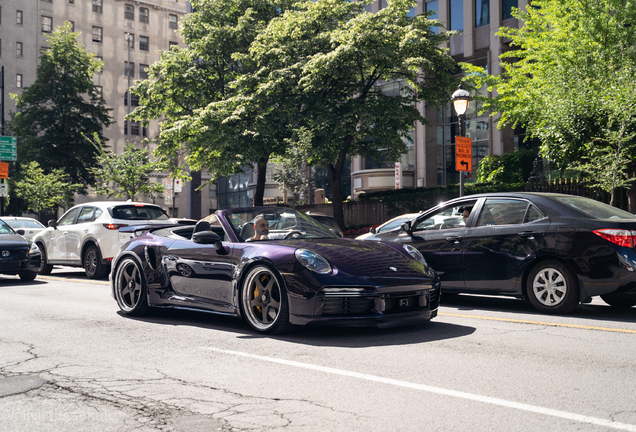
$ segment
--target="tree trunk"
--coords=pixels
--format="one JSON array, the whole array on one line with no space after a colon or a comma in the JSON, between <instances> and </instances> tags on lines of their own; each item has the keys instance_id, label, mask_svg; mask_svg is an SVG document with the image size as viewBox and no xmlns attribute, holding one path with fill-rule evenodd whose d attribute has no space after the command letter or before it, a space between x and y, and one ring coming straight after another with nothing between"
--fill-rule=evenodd
<instances>
[{"instance_id":1,"label":"tree trunk","mask_svg":"<svg viewBox=\"0 0 636 432\"><path fill-rule=\"evenodd\" d=\"M627 190L628 202L628 211L633 214L636 214L636 182L632 182Z\"/></svg>"},{"instance_id":2,"label":"tree trunk","mask_svg":"<svg viewBox=\"0 0 636 432\"><path fill-rule=\"evenodd\" d=\"M615 194L616 188L613 187L611 190L610 195L610 201L609 205L612 206L614 206L615 200Z\"/></svg>"},{"instance_id":3,"label":"tree trunk","mask_svg":"<svg viewBox=\"0 0 636 432\"><path fill-rule=\"evenodd\" d=\"M258 161L257 166L257 181L255 193L254 198L254 206L262 206L263 204L264 193L266 180L266 172L269 156Z\"/></svg>"},{"instance_id":4,"label":"tree trunk","mask_svg":"<svg viewBox=\"0 0 636 432\"><path fill-rule=\"evenodd\" d=\"M332 195L333 215L341 230L345 230L342 193L341 188L341 175L346 161L347 151L350 141L344 147L339 154L337 163L335 165L331 164L327 165L330 180Z\"/></svg>"}]
</instances>

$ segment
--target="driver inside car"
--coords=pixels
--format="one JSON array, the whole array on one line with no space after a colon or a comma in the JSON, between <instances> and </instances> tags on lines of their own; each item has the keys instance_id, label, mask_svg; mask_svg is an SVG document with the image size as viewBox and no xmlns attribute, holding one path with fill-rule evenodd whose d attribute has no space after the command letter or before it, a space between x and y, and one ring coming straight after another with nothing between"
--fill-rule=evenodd
<instances>
[{"instance_id":1,"label":"driver inside car","mask_svg":"<svg viewBox=\"0 0 636 432\"><path fill-rule=\"evenodd\" d=\"M254 223L254 228L255 234L250 238L246 241L263 240L268 240L269 228L269 224L267 220L261 215L260 215L255 218Z\"/></svg>"}]
</instances>

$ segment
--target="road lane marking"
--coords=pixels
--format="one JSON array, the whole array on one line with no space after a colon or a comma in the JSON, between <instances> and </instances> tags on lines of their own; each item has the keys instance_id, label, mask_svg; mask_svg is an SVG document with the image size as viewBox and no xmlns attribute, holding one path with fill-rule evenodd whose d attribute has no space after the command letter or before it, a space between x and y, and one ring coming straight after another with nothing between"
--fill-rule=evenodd
<instances>
[{"instance_id":1,"label":"road lane marking","mask_svg":"<svg viewBox=\"0 0 636 432\"><path fill-rule=\"evenodd\" d=\"M38 275L37 278L40 279L55 280L62 281L77 282L86 283L99 284L106 285L110 285L110 282L104 281L89 280L83 279L75 279L60 277L44 276Z\"/></svg>"},{"instance_id":2,"label":"road lane marking","mask_svg":"<svg viewBox=\"0 0 636 432\"><path fill-rule=\"evenodd\" d=\"M370 381L427 392L495 405L570 420L626 431L636 432L636 425L617 422L611 420L593 417L522 403L486 396L403 381L350 371L294 361L251 354L242 352L227 350L211 347L201 347L205 350L225 354L238 356L290 366Z\"/></svg>"},{"instance_id":3,"label":"road lane marking","mask_svg":"<svg viewBox=\"0 0 636 432\"><path fill-rule=\"evenodd\" d=\"M489 317L473 315L446 313L438 313L439 316L446 316L487 320L499 321L515 323L538 325L573 328L592 330L598 330L602 331L615 332L636 334L636 330L603 327L568 324L548 322L535 321L493 317Z\"/></svg>"}]
</instances>

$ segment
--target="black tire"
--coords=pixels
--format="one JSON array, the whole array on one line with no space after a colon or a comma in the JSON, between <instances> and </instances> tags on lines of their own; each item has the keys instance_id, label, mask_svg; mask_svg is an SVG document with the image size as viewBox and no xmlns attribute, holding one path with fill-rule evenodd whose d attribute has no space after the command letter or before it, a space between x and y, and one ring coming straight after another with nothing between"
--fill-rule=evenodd
<instances>
[{"instance_id":1,"label":"black tire","mask_svg":"<svg viewBox=\"0 0 636 432\"><path fill-rule=\"evenodd\" d=\"M44 247L41 243L37 243L38 248L39 247L41 254L41 261L40 268L38 272L41 275L50 275L53 269L53 265L47 263L46 252Z\"/></svg>"},{"instance_id":2,"label":"black tire","mask_svg":"<svg viewBox=\"0 0 636 432\"><path fill-rule=\"evenodd\" d=\"M601 295L601 298L608 304L613 307L618 308L630 308L636 304L636 294L618 293L611 293L609 294Z\"/></svg>"},{"instance_id":3,"label":"black tire","mask_svg":"<svg viewBox=\"0 0 636 432\"><path fill-rule=\"evenodd\" d=\"M259 333L274 334L287 332L293 328L289 321L289 306L286 291L279 275L267 266L258 265L250 269L244 280L241 292L240 300L243 316L251 327Z\"/></svg>"},{"instance_id":4,"label":"black tire","mask_svg":"<svg viewBox=\"0 0 636 432\"><path fill-rule=\"evenodd\" d=\"M109 274L110 266L101 263L101 255L98 249L95 245L90 245L86 250L84 254L83 261L83 266L86 274L89 279L103 279Z\"/></svg>"},{"instance_id":5,"label":"black tire","mask_svg":"<svg viewBox=\"0 0 636 432\"><path fill-rule=\"evenodd\" d=\"M22 272L24 273L19 273L19 276L22 281L34 281L38 274L37 272Z\"/></svg>"},{"instance_id":6,"label":"black tire","mask_svg":"<svg viewBox=\"0 0 636 432\"><path fill-rule=\"evenodd\" d=\"M147 315L150 311L150 307L147 300L147 286L143 272L137 261L131 258L124 258L118 265L115 271L113 281L115 299L122 312L129 316L142 316Z\"/></svg>"},{"instance_id":7,"label":"black tire","mask_svg":"<svg viewBox=\"0 0 636 432\"><path fill-rule=\"evenodd\" d=\"M578 282L576 278L567 266L558 261L551 260L547 260L539 263L532 269L527 278L526 291L529 301L535 308L541 312L551 314L566 314L572 311L579 303L579 291Z\"/></svg>"}]
</instances>

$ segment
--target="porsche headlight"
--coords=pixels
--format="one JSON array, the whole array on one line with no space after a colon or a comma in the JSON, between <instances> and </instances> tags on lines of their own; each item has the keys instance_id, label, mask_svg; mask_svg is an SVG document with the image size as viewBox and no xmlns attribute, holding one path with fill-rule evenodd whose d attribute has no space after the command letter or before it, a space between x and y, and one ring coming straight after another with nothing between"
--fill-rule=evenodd
<instances>
[{"instance_id":1,"label":"porsche headlight","mask_svg":"<svg viewBox=\"0 0 636 432\"><path fill-rule=\"evenodd\" d=\"M35 254L39 254L40 252L40 250L36 243L32 243L29 250L28 254L30 255Z\"/></svg>"},{"instance_id":2,"label":"porsche headlight","mask_svg":"<svg viewBox=\"0 0 636 432\"><path fill-rule=\"evenodd\" d=\"M409 254L411 256L426 267L428 267L428 265L425 259L421 253L415 248L408 244L403 245L404 248Z\"/></svg>"},{"instance_id":3,"label":"porsche headlight","mask_svg":"<svg viewBox=\"0 0 636 432\"><path fill-rule=\"evenodd\" d=\"M320 274L332 274L332 268L328 261L324 257L319 254L309 250L303 249L296 249L295 254L296 258L301 265L313 272Z\"/></svg>"}]
</instances>

